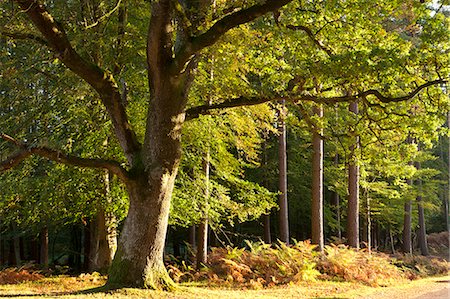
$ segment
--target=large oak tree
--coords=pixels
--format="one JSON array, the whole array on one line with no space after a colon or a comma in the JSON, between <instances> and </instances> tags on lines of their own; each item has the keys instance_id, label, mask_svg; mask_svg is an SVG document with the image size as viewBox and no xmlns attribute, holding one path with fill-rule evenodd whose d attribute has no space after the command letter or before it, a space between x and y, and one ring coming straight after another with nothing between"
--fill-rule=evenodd
<instances>
[{"instance_id":1,"label":"large oak tree","mask_svg":"<svg viewBox=\"0 0 450 299\"><path fill-rule=\"evenodd\" d=\"M335 96L323 97L288 88L291 92L267 96L242 96L186 109L190 86L194 80L200 52L218 42L229 30L254 20L270 12L277 18L278 11L293 0L265 1L251 1L245 5L236 1L212 1L168 0L150 1L150 5L141 8L150 10L147 33L141 32L146 41L146 70L148 77L148 99L145 131L140 139L130 122L126 107L127 88L120 87L117 71L104 69L95 57L85 53L82 41L75 46L62 20L56 20L51 11L57 4L52 1L23 0L15 0L25 18L21 19L22 31L1 31L2 35L17 39L30 39L51 50L67 69L86 82L98 95L109 116L117 140L126 159L126 164L114 160L86 158L67 154L43 145L30 144L0 132L0 138L18 148L0 164L0 170L10 169L31 155L39 155L55 161L81 167L107 169L124 183L130 200L128 214L121 232L118 248L110 269L108 281L111 285L123 285L156 288L170 288L172 284L163 263L164 242L167 228L170 202L181 155L181 130L185 120L194 118L201 114L208 114L211 110L255 104L284 99L294 102L303 101L314 101L320 103L350 102L373 97L382 102L395 102L409 100L422 90L443 80L430 81L415 87L407 96L389 97L374 89L341 95L337 92ZM31 33L22 28L30 28L31 23L39 34ZM114 9L103 16L103 20L113 13ZM315 44L322 47L321 42L313 38ZM119 8L126 1L118 1ZM313 37L307 28L304 32ZM221 9L217 9L218 4L222 4ZM114 47L119 44L116 39Z\"/></svg>"}]
</instances>

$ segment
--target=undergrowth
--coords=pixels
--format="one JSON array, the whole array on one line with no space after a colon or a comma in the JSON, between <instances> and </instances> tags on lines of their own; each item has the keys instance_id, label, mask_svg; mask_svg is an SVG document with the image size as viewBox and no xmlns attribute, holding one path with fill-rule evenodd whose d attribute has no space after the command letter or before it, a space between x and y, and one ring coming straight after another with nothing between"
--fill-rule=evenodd
<instances>
[{"instance_id":1,"label":"undergrowth","mask_svg":"<svg viewBox=\"0 0 450 299\"><path fill-rule=\"evenodd\" d=\"M319 279L357 282L371 286L385 286L394 284L402 280L419 278L432 275L448 273L447 263L443 260L414 256L404 256L398 255L393 257L377 252L369 252L365 249L357 250L341 244L337 245L326 245L323 255L308 241L294 242L294 245L288 246L282 243L272 246L268 244L247 242L247 248L213 248L208 258L208 263L204 268L197 270L184 262L179 266L172 265L168 266L169 273L175 282L198 281L208 280L208 284L215 284L219 286L259 288Z\"/></svg>"},{"instance_id":2,"label":"undergrowth","mask_svg":"<svg viewBox=\"0 0 450 299\"><path fill-rule=\"evenodd\" d=\"M44 278L44 277L45 276L38 272L31 269L25 268L27 267L24 267L20 268L7 268L0 271L0 285L3 284L16 284L21 283L27 281L35 281Z\"/></svg>"}]
</instances>

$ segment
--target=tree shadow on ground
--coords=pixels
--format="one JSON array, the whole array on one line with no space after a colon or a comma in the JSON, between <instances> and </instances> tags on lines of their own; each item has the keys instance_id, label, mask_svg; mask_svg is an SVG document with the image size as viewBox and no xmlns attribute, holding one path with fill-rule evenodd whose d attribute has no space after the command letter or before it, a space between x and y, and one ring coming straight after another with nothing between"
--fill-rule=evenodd
<instances>
[{"instance_id":1,"label":"tree shadow on ground","mask_svg":"<svg viewBox=\"0 0 450 299\"><path fill-rule=\"evenodd\" d=\"M7 298L30 297L40 297L47 296L56 297L74 295L86 295L98 293L109 293L116 290L121 289L121 287L116 287L108 285L98 287L90 288L84 290L70 291L57 292L57 291L53 292L43 293L22 293L18 292L13 294L2 294L1 290L0 292L0 298Z\"/></svg>"}]
</instances>

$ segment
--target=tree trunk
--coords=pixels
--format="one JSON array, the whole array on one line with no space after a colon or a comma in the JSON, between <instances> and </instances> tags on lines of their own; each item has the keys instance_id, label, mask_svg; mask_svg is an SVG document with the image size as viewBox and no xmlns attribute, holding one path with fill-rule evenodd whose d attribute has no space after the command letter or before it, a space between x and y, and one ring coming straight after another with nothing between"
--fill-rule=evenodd
<instances>
[{"instance_id":1,"label":"tree trunk","mask_svg":"<svg viewBox=\"0 0 450 299\"><path fill-rule=\"evenodd\" d=\"M272 243L271 233L271 229L270 224L271 226L270 215L270 210L269 213L264 215L262 215L263 224L263 228L264 234L263 233L264 241L267 245ZM266 139L262 144L263 159L262 164L263 175L262 182L263 186L268 189L268 185L269 185L267 176L266 174L268 170L267 168L267 164L268 160L267 154Z\"/></svg>"},{"instance_id":2,"label":"tree trunk","mask_svg":"<svg viewBox=\"0 0 450 299\"><path fill-rule=\"evenodd\" d=\"M359 248L359 168L356 155L356 151L359 146L359 137L356 135L355 142L350 149L350 159L348 167L348 190L349 196L348 200L347 221L347 233L348 245L352 247ZM350 105L350 111L357 115L358 113L358 106L357 102L352 102Z\"/></svg>"},{"instance_id":3,"label":"tree trunk","mask_svg":"<svg viewBox=\"0 0 450 299\"><path fill-rule=\"evenodd\" d=\"M90 238L91 246L90 244L89 271L91 272L95 271L105 273L110 266L117 247L117 242L116 221L115 216L110 212L106 212L101 206L100 202L95 218L90 223ZM110 173L105 170L104 177L104 189L106 200L108 203L112 202L110 188Z\"/></svg>"},{"instance_id":4,"label":"tree trunk","mask_svg":"<svg viewBox=\"0 0 450 299\"><path fill-rule=\"evenodd\" d=\"M412 204L411 200L407 200L404 204L404 223L403 223L402 248L404 253L412 254ZM413 184L412 180L407 178L406 182L408 186L412 186ZM407 138L407 143L412 144L414 140L410 137ZM414 164L411 162L408 163L411 167Z\"/></svg>"},{"instance_id":5,"label":"tree trunk","mask_svg":"<svg viewBox=\"0 0 450 299\"><path fill-rule=\"evenodd\" d=\"M109 271L108 285L112 287L123 286L145 287L154 289L167 288L173 288L173 283L164 266L163 257L165 238L167 230L170 201L170 197L172 192L175 176L174 172L163 175L157 176L159 183L153 182L154 189L150 187L145 176L138 180L134 180L128 183L128 190L130 197L130 204L127 217L125 221L123 229L120 235L117 251Z\"/></svg>"},{"instance_id":6,"label":"tree trunk","mask_svg":"<svg viewBox=\"0 0 450 299\"><path fill-rule=\"evenodd\" d=\"M90 231L90 240L91 244L90 249L90 256L89 271L91 272L95 271L103 273L108 269L111 264L112 260L115 250L114 246L110 243L110 239L115 238L115 230L110 227L114 224L109 223L107 214L103 208L99 208L94 219L90 223L91 228ZM112 237L111 234L114 234Z\"/></svg>"},{"instance_id":7,"label":"tree trunk","mask_svg":"<svg viewBox=\"0 0 450 299\"><path fill-rule=\"evenodd\" d=\"M419 224L418 233L418 241L420 250L422 255L427 256L429 255L428 247L427 243L426 234L425 217L424 213L422 196L420 194L422 192L421 188L422 182L423 181L419 179L417 182L419 190L419 194L417 197L416 199L418 210L418 220ZM418 170L422 167L420 162L416 162L416 167Z\"/></svg>"},{"instance_id":8,"label":"tree trunk","mask_svg":"<svg viewBox=\"0 0 450 299\"><path fill-rule=\"evenodd\" d=\"M165 238L167 230L170 202L181 155L181 129L184 119L185 94L187 81L185 76L172 77L162 71L167 71L168 66L161 66L158 70L162 72L151 75L149 82L151 95L148 114L146 134L140 157L130 171L131 174L126 183L130 201L129 210L120 237L116 254L110 268L108 282L110 286L122 285L155 289L172 289L174 285L165 268L163 261ZM152 64L149 69L155 69ZM158 65L162 60L157 60Z\"/></svg>"},{"instance_id":9,"label":"tree trunk","mask_svg":"<svg viewBox=\"0 0 450 299\"><path fill-rule=\"evenodd\" d=\"M269 215L265 215L261 216L263 217L264 235L264 242L267 244L271 244L272 242L271 236L270 221L270 215L268 214Z\"/></svg>"},{"instance_id":10,"label":"tree trunk","mask_svg":"<svg viewBox=\"0 0 450 299\"><path fill-rule=\"evenodd\" d=\"M447 173L448 177L447 186L447 197L444 196L444 218L446 222L446 229L449 233L450 231L450 216L449 212L450 198L450 137L449 135L448 142L448 154L447 158L448 162L447 167L448 165ZM450 130L450 111L448 111L447 125Z\"/></svg>"},{"instance_id":11,"label":"tree trunk","mask_svg":"<svg viewBox=\"0 0 450 299\"><path fill-rule=\"evenodd\" d=\"M287 157L286 136L285 113L286 113L284 100L283 99L279 119L279 161L279 189L280 193L279 198L279 237L282 242L289 244L289 232L288 211L287 188Z\"/></svg>"},{"instance_id":12,"label":"tree trunk","mask_svg":"<svg viewBox=\"0 0 450 299\"><path fill-rule=\"evenodd\" d=\"M404 253L412 254L412 204L411 200L409 200L405 202L404 207L404 215L403 234L402 238L403 244L403 248L402 248ZM406 181L409 186L412 186L413 183L411 179L409 179Z\"/></svg>"},{"instance_id":13,"label":"tree trunk","mask_svg":"<svg viewBox=\"0 0 450 299\"><path fill-rule=\"evenodd\" d=\"M333 232L335 237L337 237L340 241L342 238L341 220L340 205L340 197L338 193L339 192L333 191L332 193L331 202L332 212L333 210L336 221L336 230ZM339 157L337 154L334 158L334 165L338 165L339 161Z\"/></svg>"},{"instance_id":14,"label":"tree trunk","mask_svg":"<svg viewBox=\"0 0 450 299\"><path fill-rule=\"evenodd\" d=\"M188 242L191 247L191 248L193 251L196 246L196 227L195 225L191 225L188 232L189 234L188 238Z\"/></svg>"},{"instance_id":15,"label":"tree trunk","mask_svg":"<svg viewBox=\"0 0 450 299\"><path fill-rule=\"evenodd\" d=\"M311 216L312 238L312 243L318 245L319 252L323 252L324 248L323 214L323 141L321 136L323 129L315 128L313 132L313 141L312 172L312 203L311 208L312 212ZM314 109L314 113L319 119L323 117L323 110L322 106L316 106Z\"/></svg>"},{"instance_id":16,"label":"tree trunk","mask_svg":"<svg viewBox=\"0 0 450 299\"><path fill-rule=\"evenodd\" d=\"M45 269L47 269L49 265L49 236L48 227L46 226L41 229L40 235L39 233L40 239L40 247L39 262L41 266Z\"/></svg>"},{"instance_id":17,"label":"tree trunk","mask_svg":"<svg viewBox=\"0 0 450 299\"><path fill-rule=\"evenodd\" d=\"M371 214L370 197L367 189L364 189L365 199L365 205L364 226L364 235L363 233L364 241L365 243L369 253L371 252L372 248L372 239L371 237L372 233L372 229L371 224L372 226Z\"/></svg>"},{"instance_id":18,"label":"tree trunk","mask_svg":"<svg viewBox=\"0 0 450 299\"><path fill-rule=\"evenodd\" d=\"M208 236L208 218L203 218L199 225L198 232L197 252L196 257L196 265L197 269L199 269L204 265L207 263L207 258Z\"/></svg>"},{"instance_id":19,"label":"tree trunk","mask_svg":"<svg viewBox=\"0 0 450 299\"><path fill-rule=\"evenodd\" d=\"M412 205L410 200L408 200L404 205L404 214L403 235L403 252L405 253L412 254L412 243L411 239L412 233L411 224L412 226Z\"/></svg>"},{"instance_id":20,"label":"tree trunk","mask_svg":"<svg viewBox=\"0 0 450 299\"><path fill-rule=\"evenodd\" d=\"M15 263L16 266L20 266L22 263L21 256L20 241L20 237L16 235L18 234L18 233L14 224L13 226L13 235L14 233L13 240L13 247Z\"/></svg>"},{"instance_id":21,"label":"tree trunk","mask_svg":"<svg viewBox=\"0 0 450 299\"><path fill-rule=\"evenodd\" d=\"M203 265L207 263L208 236L208 205L210 193L209 185L210 173L210 153L208 148L203 158L203 170L205 178L204 183L205 183L204 192L204 200L202 209L203 217L199 225L197 253L196 260L197 258L197 269L200 269Z\"/></svg>"}]
</instances>

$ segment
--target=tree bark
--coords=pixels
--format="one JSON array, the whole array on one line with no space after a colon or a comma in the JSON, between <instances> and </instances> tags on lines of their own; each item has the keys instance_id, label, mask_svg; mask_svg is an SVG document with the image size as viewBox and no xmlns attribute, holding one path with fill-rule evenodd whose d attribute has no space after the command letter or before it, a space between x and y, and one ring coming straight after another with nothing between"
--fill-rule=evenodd
<instances>
[{"instance_id":1,"label":"tree bark","mask_svg":"<svg viewBox=\"0 0 450 299\"><path fill-rule=\"evenodd\" d=\"M263 217L264 236L264 242L267 244L271 244L272 242L271 234L270 221L270 214L269 214L261 216Z\"/></svg>"},{"instance_id":2,"label":"tree bark","mask_svg":"<svg viewBox=\"0 0 450 299\"><path fill-rule=\"evenodd\" d=\"M141 178L127 182L130 199L130 204L128 214L122 231L119 239L117 251L109 271L108 283L109 287L126 286L143 287L155 289L170 289L174 286L164 266L163 259L164 246L167 229L171 193L173 188L176 173L172 172L165 172L164 175L149 178L155 180L149 183L146 175L137 175Z\"/></svg>"},{"instance_id":3,"label":"tree bark","mask_svg":"<svg viewBox=\"0 0 450 299\"><path fill-rule=\"evenodd\" d=\"M279 160L279 189L280 193L279 198L279 237L282 242L289 244L289 232L288 211L287 188L287 157L286 136L285 113L285 104L283 99L282 103L282 107L280 112L279 127L279 154L278 152Z\"/></svg>"},{"instance_id":4,"label":"tree bark","mask_svg":"<svg viewBox=\"0 0 450 299\"><path fill-rule=\"evenodd\" d=\"M313 132L313 141L312 172L312 200L311 211L312 243L318 245L318 250L323 253L324 247L323 215L323 141L321 136L323 129L315 128ZM314 106L314 113L320 120L323 116L323 108L320 106Z\"/></svg>"},{"instance_id":5,"label":"tree bark","mask_svg":"<svg viewBox=\"0 0 450 299\"><path fill-rule=\"evenodd\" d=\"M15 265L18 266L20 266L22 262L21 256L20 241L20 237L16 234L18 234L18 232L16 228L16 225L13 224L12 226L13 234L13 248Z\"/></svg>"},{"instance_id":6,"label":"tree bark","mask_svg":"<svg viewBox=\"0 0 450 299\"><path fill-rule=\"evenodd\" d=\"M419 248L422 255L427 256L429 255L428 244L427 246L426 229L425 218L423 204L423 199L421 194L422 190L422 180L418 179L420 180L417 180L417 184L419 189L419 194L416 198L417 205L418 211L418 220L419 224L418 233L418 238ZM421 168L421 164L420 162L416 162L416 167L419 171Z\"/></svg>"},{"instance_id":7,"label":"tree bark","mask_svg":"<svg viewBox=\"0 0 450 299\"><path fill-rule=\"evenodd\" d=\"M349 192L347 215L347 233L348 245L352 247L359 248L359 168L356 156L356 152L359 147L359 138L357 135L355 138L355 143L351 146L350 151L350 159L348 167L348 194ZM350 111L357 115L358 113L358 106L357 102L352 102L350 105Z\"/></svg>"},{"instance_id":8,"label":"tree bark","mask_svg":"<svg viewBox=\"0 0 450 299\"><path fill-rule=\"evenodd\" d=\"M412 254L413 250L412 249L412 204L411 200L407 200L404 205L404 213L403 234L402 238L403 244L403 252L405 253ZM413 183L411 179L409 179L405 182L411 187ZM410 165L412 164L411 162Z\"/></svg>"},{"instance_id":9,"label":"tree bark","mask_svg":"<svg viewBox=\"0 0 450 299\"><path fill-rule=\"evenodd\" d=\"M448 165L447 173L448 177L447 186L447 194L446 198L444 195L444 215L446 223L446 229L449 233L450 231L450 216L449 212L450 198L450 135L448 138L448 144L447 167ZM450 130L450 111L448 111L447 122L447 126Z\"/></svg>"},{"instance_id":10,"label":"tree bark","mask_svg":"<svg viewBox=\"0 0 450 299\"><path fill-rule=\"evenodd\" d=\"M41 229L40 235L39 233L40 241L40 247L39 262L41 266L45 269L47 269L49 265L49 236L48 227L46 226Z\"/></svg>"},{"instance_id":11,"label":"tree bark","mask_svg":"<svg viewBox=\"0 0 450 299\"><path fill-rule=\"evenodd\" d=\"M204 201L202 209L203 217L199 225L198 236L196 262L197 270L207 263L208 236L208 204L210 193L209 187L210 165L210 154L208 148L203 160L203 170L205 177Z\"/></svg>"},{"instance_id":12,"label":"tree bark","mask_svg":"<svg viewBox=\"0 0 450 299\"><path fill-rule=\"evenodd\" d=\"M207 218L203 218L199 225L198 232L197 252L196 257L196 265L197 269L201 269L201 267L207 263L207 258L208 236L208 220Z\"/></svg>"},{"instance_id":13,"label":"tree bark","mask_svg":"<svg viewBox=\"0 0 450 299\"><path fill-rule=\"evenodd\" d=\"M196 247L196 227L195 225L191 225L188 230L189 235L188 238L188 242L191 247L191 248L193 251Z\"/></svg>"},{"instance_id":14,"label":"tree bark","mask_svg":"<svg viewBox=\"0 0 450 299\"><path fill-rule=\"evenodd\" d=\"M403 252L405 253L412 254L412 240L411 242L412 231L411 227L412 223L412 204L410 200L408 200L404 205L404 215L403 236Z\"/></svg>"},{"instance_id":15,"label":"tree bark","mask_svg":"<svg viewBox=\"0 0 450 299\"><path fill-rule=\"evenodd\" d=\"M334 214L336 221L336 230L333 232L336 238L337 237L340 241L342 238L341 220L340 205L340 197L337 191L333 191L332 193L331 204L332 210ZM339 164L339 156L336 154L334 158L334 164L337 165Z\"/></svg>"},{"instance_id":16,"label":"tree bark","mask_svg":"<svg viewBox=\"0 0 450 299\"><path fill-rule=\"evenodd\" d=\"M111 212L107 212L102 206L100 202L95 218L90 223L90 242L89 271L91 272L96 271L104 274L110 266L117 247L117 242L116 221L115 217ZM104 171L104 192L107 204L112 202L110 188L110 175L109 171Z\"/></svg>"}]
</instances>

